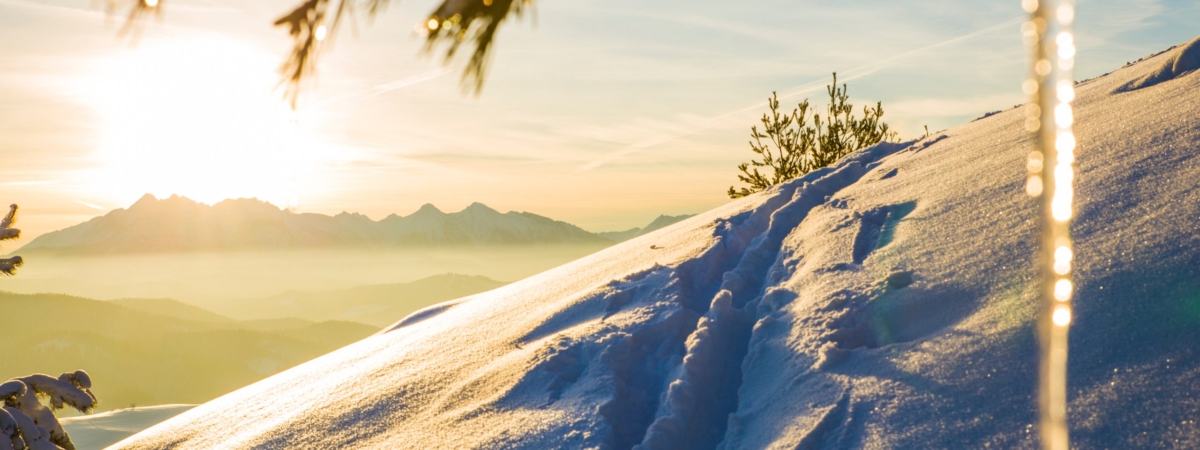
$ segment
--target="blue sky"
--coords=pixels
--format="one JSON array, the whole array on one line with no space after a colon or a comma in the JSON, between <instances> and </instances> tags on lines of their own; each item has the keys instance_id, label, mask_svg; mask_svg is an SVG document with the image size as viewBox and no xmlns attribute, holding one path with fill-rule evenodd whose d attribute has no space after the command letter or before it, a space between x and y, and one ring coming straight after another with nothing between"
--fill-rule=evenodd
<instances>
[{"instance_id":1,"label":"blue sky","mask_svg":"<svg viewBox=\"0 0 1200 450\"><path fill-rule=\"evenodd\" d=\"M963 123L984 113L1025 102L1019 87L1029 65L1018 29L1024 17L1018 1L707 1L547 0L536 3L536 16L512 22L501 30L485 88L480 96L463 95L458 79L462 61L443 66L439 55L425 55L412 27L434 7L433 1L402 1L381 16L344 29L322 60L318 81L295 114L284 109L273 72L288 48L284 32L269 25L294 1L170 0L161 20L148 25L135 45L115 36L120 20L106 19L89 0L0 0L0 152L6 160L0 171L0 200L24 206L26 238L85 220L108 209L127 206L147 191L162 196L175 193L210 202L227 197L258 197L305 212L358 211L377 219L393 212L408 214L427 202L451 212L478 200L501 210L527 210L602 231L641 226L659 214L697 213L725 202L724 190L736 181L734 165L750 157L746 141L772 90L788 105L807 97L820 104L830 72L838 71L856 105L882 100L887 119L905 138ZM1200 34L1200 3L1175 0L1086 0L1079 2L1077 78L1090 78Z\"/></svg>"}]
</instances>

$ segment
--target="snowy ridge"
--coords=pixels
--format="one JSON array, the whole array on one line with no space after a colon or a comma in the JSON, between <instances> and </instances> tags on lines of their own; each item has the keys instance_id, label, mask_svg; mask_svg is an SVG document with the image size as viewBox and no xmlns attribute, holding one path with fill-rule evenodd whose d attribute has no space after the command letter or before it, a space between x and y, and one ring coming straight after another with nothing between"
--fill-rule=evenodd
<instances>
[{"instance_id":1,"label":"snowy ridge","mask_svg":"<svg viewBox=\"0 0 1200 450\"><path fill-rule=\"evenodd\" d=\"M908 145L882 145L853 154L838 164L517 283L419 311L384 332L207 403L118 444L116 448L698 448L1035 448L1036 293L1033 281L1034 201L1023 194L1028 139L1022 110L1014 108ZM1080 143L1076 237L1077 302L1069 378L1073 443L1077 448L1194 448L1200 446L1200 398L1193 393L1200 371L1200 235L1200 95L1200 74L1191 71L1134 91L1116 89L1157 70L1181 52L1174 50L1078 86L1076 130Z\"/></svg>"},{"instance_id":2,"label":"snowy ridge","mask_svg":"<svg viewBox=\"0 0 1200 450\"><path fill-rule=\"evenodd\" d=\"M101 449L146 428L193 407L195 405L177 404L168 404L115 410L94 414L61 419L63 426L78 449Z\"/></svg>"},{"instance_id":3,"label":"snowy ridge","mask_svg":"<svg viewBox=\"0 0 1200 450\"><path fill-rule=\"evenodd\" d=\"M774 198L775 202L764 204L757 212L770 212L769 221L765 221L762 214L752 215L750 227L766 222L765 232L759 231L741 257L737 266L723 275L720 290L713 299L710 307L687 342L687 352L680 369L681 375L670 384L664 407L647 432L642 448L653 449L682 448L711 448L723 439L727 417L737 406L736 394L741 382L741 360L745 356L752 326L757 319L757 307L764 294L764 287L779 282L779 274L770 270L776 264L782 242L813 208L824 203L840 190L857 181L866 173L865 166L906 146L897 144L882 144L845 159L836 170L824 169L784 186ZM790 197L790 201L772 211L773 204Z\"/></svg>"},{"instance_id":4,"label":"snowy ridge","mask_svg":"<svg viewBox=\"0 0 1200 450\"><path fill-rule=\"evenodd\" d=\"M1121 93L1149 87L1187 74L1200 69L1200 37L1185 44L1179 49L1175 51L1162 63L1158 69L1138 79L1125 84L1119 87L1116 92Z\"/></svg>"}]
</instances>

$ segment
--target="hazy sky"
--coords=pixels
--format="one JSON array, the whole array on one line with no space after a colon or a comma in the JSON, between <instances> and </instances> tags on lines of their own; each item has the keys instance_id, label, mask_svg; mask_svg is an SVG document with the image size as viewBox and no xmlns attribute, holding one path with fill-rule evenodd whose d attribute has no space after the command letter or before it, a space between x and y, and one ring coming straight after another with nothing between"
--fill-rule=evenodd
<instances>
[{"instance_id":1,"label":"hazy sky","mask_svg":"<svg viewBox=\"0 0 1200 450\"><path fill-rule=\"evenodd\" d=\"M838 71L856 104L883 100L887 118L905 138L919 135L923 124L940 130L1024 102L1019 87L1028 65L1018 29L1023 16L1018 1L975 0L721 1L544 0L537 3L536 16L509 23L500 31L486 87L480 97L463 95L459 82L461 60L444 69L440 57L423 56L412 27L435 7L435 0L401 1L375 20L344 28L320 66L319 82L293 114L280 99L275 70L289 46L285 32L269 25L297 0L170 0L162 20L148 24L136 45L115 36L121 20L106 19L91 0L0 0L0 201L22 205L25 240L133 202L145 192L162 197L175 193L210 203L228 197L255 197L306 212L358 211L378 220L390 213L409 214L426 202L453 212L477 200L500 210L531 211L602 232L642 225L659 214L697 213L727 201L723 192L736 181L734 165L748 158L747 135L774 89L791 106L806 96L821 104L830 71ZM1200 34L1200 3L1190 0L1083 0L1079 6L1079 78L1090 78Z\"/></svg>"}]
</instances>

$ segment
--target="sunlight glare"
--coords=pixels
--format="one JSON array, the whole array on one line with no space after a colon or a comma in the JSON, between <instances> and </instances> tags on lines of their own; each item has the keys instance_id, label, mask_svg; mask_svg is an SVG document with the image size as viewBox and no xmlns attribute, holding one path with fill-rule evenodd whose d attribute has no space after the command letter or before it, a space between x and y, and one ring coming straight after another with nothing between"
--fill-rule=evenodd
<instances>
[{"instance_id":1,"label":"sunlight glare","mask_svg":"<svg viewBox=\"0 0 1200 450\"><path fill-rule=\"evenodd\" d=\"M147 192L161 198L176 193L209 204L228 198L255 197L282 207L296 207L300 197L321 187L314 180L314 171L337 153L298 125L298 114L290 110L274 89L279 79L274 66L277 56L220 36L207 37L150 44L127 50L103 62L103 68L83 84L90 103L102 120L101 139L92 156L99 168L88 183L99 195L119 204L131 202Z\"/></svg>"},{"instance_id":2,"label":"sunlight glare","mask_svg":"<svg viewBox=\"0 0 1200 450\"><path fill-rule=\"evenodd\" d=\"M1055 283L1054 290L1054 295L1055 299L1061 302L1067 301L1070 299L1073 287L1072 283L1066 279L1060 279Z\"/></svg>"},{"instance_id":3,"label":"sunlight glare","mask_svg":"<svg viewBox=\"0 0 1200 450\"><path fill-rule=\"evenodd\" d=\"M1052 316L1052 320L1055 325L1059 327L1065 327L1071 323L1071 312L1070 307L1063 305L1058 305L1054 310Z\"/></svg>"}]
</instances>

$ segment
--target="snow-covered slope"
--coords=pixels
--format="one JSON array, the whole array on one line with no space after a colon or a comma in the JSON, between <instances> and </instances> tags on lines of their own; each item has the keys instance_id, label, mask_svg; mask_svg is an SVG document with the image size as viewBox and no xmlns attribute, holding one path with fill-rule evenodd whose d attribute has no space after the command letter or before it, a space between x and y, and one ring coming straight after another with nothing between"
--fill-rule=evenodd
<instances>
[{"instance_id":1,"label":"snow-covered slope","mask_svg":"<svg viewBox=\"0 0 1200 450\"><path fill-rule=\"evenodd\" d=\"M906 146L885 144L856 153L831 167L501 289L425 309L370 338L205 404L118 444L119 448L840 448L1035 448L1036 305L1031 256L1035 239L1034 201L1022 193L1029 138L1020 109L996 114ZM1200 73L1172 69L1173 78L1130 91L1121 86L1161 70L1177 52L1170 52L1081 85L1078 99L1077 292L1070 362L1071 424L1076 448L1199 448L1200 288Z\"/></svg>"},{"instance_id":2,"label":"snow-covered slope","mask_svg":"<svg viewBox=\"0 0 1200 450\"><path fill-rule=\"evenodd\" d=\"M144 429L194 407L194 405L158 405L154 406L116 410L97 414L60 419L64 428L67 432L78 450L99 450Z\"/></svg>"}]
</instances>

